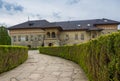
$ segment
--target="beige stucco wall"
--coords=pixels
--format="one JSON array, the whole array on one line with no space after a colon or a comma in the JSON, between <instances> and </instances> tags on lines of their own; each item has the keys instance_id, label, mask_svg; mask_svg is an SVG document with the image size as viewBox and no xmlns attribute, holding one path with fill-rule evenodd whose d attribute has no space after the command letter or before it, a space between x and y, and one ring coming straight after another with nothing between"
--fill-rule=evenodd
<instances>
[{"instance_id":1,"label":"beige stucco wall","mask_svg":"<svg viewBox=\"0 0 120 81\"><path fill-rule=\"evenodd\" d=\"M98 28L102 28L104 30L101 31L101 35L113 33L111 32L117 32L118 30L118 25L114 24L112 25L97 25Z\"/></svg>"},{"instance_id":2,"label":"beige stucco wall","mask_svg":"<svg viewBox=\"0 0 120 81\"><path fill-rule=\"evenodd\" d=\"M30 46L35 48L42 45L43 41L43 37L45 33L44 34L44 30L40 29L20 29L18 30L10 30L9 32L12 39L12 45L19 45L26 46L30 45ZM20 35L22 38L26 38L24 37L28 36L28 41L21 41L23 40L19 41L18 38ZM16 36L16 42L13 41L13 36ZM38 36L41 35L41 40L38 40ZM31 40L32 38L32 42ZM31 37L32 36L34 37Z\"/></svg>"},{"instance_id":3,"label":"beige stucco wall","mask_svg":"<svg viewBox=\"0 0 120 81\"><path fill-rule=\"evenodd\" d=\"M27 34L36 33L34 34L39 33L37 34L41 33L44 33L44 30L40 29L19 29L15 30L11 30L9 31L10 35L19 34Z\"/></svg>"},{"instance_id":4,"label":"beige stucco wall","mask_svg":"<svg viewBox=\"0 0 120 81\"><path fill-rule=\"evenodd\" d=\"M64 45L71 45L80 43L85 42L89 39L88 35L86 31L63 31L62 33L61 31L60 37L61 43ZM81 34L85 35L84 36L84 40L81 40ZM78 35L78 39L75 39L75 35ZM69 38L66 37L67 34Z\"/></svg>"},{"instance_id":5,"label":"beige stucco wall","mask_svg":"<svg viewBox=\"0 0 120 81\"><path fill-rule=\"evenodd\" d=\"M91 36L95 35L95 38L99 36L100 35L100 31L87 31L83 30L81 31L65 31L61 32L60 37L60 38L62 45L71 45L83 43L88 41L94 38ZM84 40L81 39L81 34L85 35L84 36ZM78 35L78 39L75 39L75 35ZM66 35L70 36L69 37L69 39L67 39Z\"/></svg>"},{"instance_id":6,"label":"beige stucco wall","mask_svg":"<svg viewBox=\"0 0 120 81\"><path fill-rule=\"evenodd\" d=\"M118 29L118 25L116 24L112 24L110 25L96 25L97 28L108 29L114 30L112 29L117 30Z\"/></svg>"}]
</instances>

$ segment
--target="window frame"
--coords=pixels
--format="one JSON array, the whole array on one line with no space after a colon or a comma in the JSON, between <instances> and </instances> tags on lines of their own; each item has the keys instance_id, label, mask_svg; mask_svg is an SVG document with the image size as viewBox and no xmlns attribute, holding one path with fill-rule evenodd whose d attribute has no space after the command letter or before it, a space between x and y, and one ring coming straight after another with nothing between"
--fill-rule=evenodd
<instances>
[{"instance_id":1,"label":"window frame","mask_svg":"<svg viewBox=\"0 0 120 81\"><path fill-rule=\"evenodd\" d=\"M78 34L75 34L75 40L76 40L80 39L78 38Z\"/></svg>"},{"instance_id":2,"label":"window frame","mask_svg":"<svg viewBox=\"0 0 120 81\"><path fill-rule=\"evenodd\" d=\"M85 37L83 33L82 32L80 39L83 40L85 39Z\"/></svg>"},{"instance_id":3,"label":"window frame","mask_svg":"<svg viewBox=\"0 0 120 81\"><path fill-rule=\"evenodd\" d=\"M56 38L56 33L54 32L52 32L52 38Z\"/></svg>"}]
</instances>

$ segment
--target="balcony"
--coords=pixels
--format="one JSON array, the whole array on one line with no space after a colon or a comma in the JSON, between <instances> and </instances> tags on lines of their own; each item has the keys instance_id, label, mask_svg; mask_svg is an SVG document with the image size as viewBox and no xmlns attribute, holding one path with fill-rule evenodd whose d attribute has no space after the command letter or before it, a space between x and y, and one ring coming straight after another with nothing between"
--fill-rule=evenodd
<instances>
[{"instance_id":1,"label":"balcony","mask_svg":"<svg viewBox=\"0 0 120 81\"><path fill-rule=\"evenodd\" d=\"M58 40L58 37L55 32L49 33L51 32L47 32L46 37L45 35L45 40Z\"/></svg>"}]
</instances>

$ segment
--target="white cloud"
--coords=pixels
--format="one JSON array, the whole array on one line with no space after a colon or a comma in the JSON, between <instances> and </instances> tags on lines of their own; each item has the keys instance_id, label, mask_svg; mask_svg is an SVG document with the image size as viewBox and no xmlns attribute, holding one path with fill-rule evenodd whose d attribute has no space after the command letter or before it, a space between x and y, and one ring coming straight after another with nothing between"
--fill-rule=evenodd
<instances>
[{"instance_id":1,"label":"white cloud","mask_svg":"<svg viewBox=\"0 0 120 81\"><path fill-rule=\"evenodd\" d=\"M49 21L57 21L74 20L90 19L99 18L107 18L115 20L119 20L120 22L120 15L119 17L120 10L119 6L120 4L120 0L5 0L7 3L20 5L25 9L21 12L17 12L19 13L14 12L14 14L8 14L8 11L6 11L0 10L0 23L5 23L9 26L20 23L26 21L27 21L28 16L29 16L31 20L36 19L45 19Z\"/></svg>"}]
</instances>

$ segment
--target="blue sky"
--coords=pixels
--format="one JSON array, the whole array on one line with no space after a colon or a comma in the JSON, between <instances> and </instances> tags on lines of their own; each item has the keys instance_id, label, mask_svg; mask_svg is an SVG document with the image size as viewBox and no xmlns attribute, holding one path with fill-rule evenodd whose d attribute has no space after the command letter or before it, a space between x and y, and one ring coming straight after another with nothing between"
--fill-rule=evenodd
<instances>
[{"instance_id":1,"label":"blue sky","mask_svg":"<svg viewBox=\"0 0 120 81\"><path fill-rule=\"evenodd\" d=\"M3 25L11 26L16 24L24 22L28 20L28 15L29 17L29 19L32 20L45 19L52 22L55 21L62 21L79 20L91 19L106 18L115 20L120 21L120 0L0 0L0 24Z\"/></svg>"}]
</instances>

